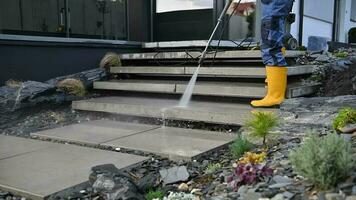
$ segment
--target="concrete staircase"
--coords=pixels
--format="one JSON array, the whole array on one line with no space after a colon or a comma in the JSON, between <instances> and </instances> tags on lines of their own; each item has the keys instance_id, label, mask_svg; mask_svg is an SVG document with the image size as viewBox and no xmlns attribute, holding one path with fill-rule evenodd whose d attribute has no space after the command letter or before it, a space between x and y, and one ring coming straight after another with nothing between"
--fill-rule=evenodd
<instances>
[{"instance_id":1,"label":"concrete staircase","mask_svg":"<svg viewBox=\"0 0 356 200\"><path fill-rule=\"evenodd\" d=\"M189 107L185 108L176 107L180 98L196 68L197 62L201 54L196 50L176 51L172 48L154 52L127 54L120 55L123 65L110 68L113 79L95 82L94 89L105 91L110 91L113 96L73 102L73 108L79 110L103 112L123 115L191 121L201 121L210 123L223 124L241 125L250 114L251 108L248 103L251 99L263 97L266 92L265 83L265 70L261 58L260 51L225 51L217 53L215 59L213 53L208 54L204 65L201 69L194 91L193 99ZM286 57L290 65L288 69L288 85L287 98L294 98L313 94L318 85L308 85L302 84L302 79L307 77L312 73L314 66L310 65L295 65L296 58L304 53L299 51L287 51Z\"/></svg>"}]
</instances>

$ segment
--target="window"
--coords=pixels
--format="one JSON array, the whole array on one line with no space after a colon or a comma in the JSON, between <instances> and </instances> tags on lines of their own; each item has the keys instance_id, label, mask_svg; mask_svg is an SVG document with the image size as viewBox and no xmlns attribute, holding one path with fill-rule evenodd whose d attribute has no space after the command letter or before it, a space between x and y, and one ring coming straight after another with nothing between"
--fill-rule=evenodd
<instances>
[{"instance_id":1,"label":"window","mask_svg":"<svg viewBox=\"0 0 356 200\"><path fill-rule=\"evenodd\" d=\"M157 0L156 12L159 13L175 11L186 10L209 9L213 9L214 3L214 1L212 0Z\"/></svg>"},{"instance_id":2,"label":"window","mask_svg":"<svg viewBox=\"0 0 356 200\"><path fill-rule=\"evenodd\" d=\"M356 1L354 0L352 1L352 5L351 8L352 6L351 13L351 20L356 22Z\"/></svg>"},{"instance_id":3,"label":"window","mask_svg":"<svg viewBox=\"0 0 356 200\"><path fill-rule=\"evenodd\" d=\"M126 0L2 0L0 3L0 33L7 34L29 35L38 36L68 37L83 38L112 39L127 39L126 20Z\"/></svg>"}]
</instances>

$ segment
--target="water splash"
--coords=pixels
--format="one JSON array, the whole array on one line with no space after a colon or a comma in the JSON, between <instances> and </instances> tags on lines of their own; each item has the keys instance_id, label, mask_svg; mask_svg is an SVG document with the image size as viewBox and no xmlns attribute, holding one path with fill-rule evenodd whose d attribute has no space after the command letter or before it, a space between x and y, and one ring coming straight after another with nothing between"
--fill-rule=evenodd
<instances>
[{"instance_id":1,"label":"water splash","mask_svg":"<svg viewBox=\"0 0 356 200\"><path fill-rule=\"evenodd\" d=\"M25 86L22 82L21 85L17 91L16 93L16 97L14 105L12 109L14 111L17 107L20 101L21 95L22 90L26 87Z\"/></svg>"},{"instance_id":2,"label":"water splash","mask_svg":"<svg viewBox=\"0 0 356 200\"><path fill-rule=\"evenodd\" d=\"M166 120L165 113L168 108L162 108L161 111L162 126L163 128L166 127Z\"/></svg>"},{"instance_id":3,"label":"water splash","mask_svg":"<svg viewBox=\"0 0 356 200\"><path fill-rule=\"evenodd\" d=\"M183 95L181 98L178 106L181 107L187 107L191 99L192 95L197 79L199 72L200 66L202 65L199 65L195 71L187 86Z\"/></svg>"}]
</instances>

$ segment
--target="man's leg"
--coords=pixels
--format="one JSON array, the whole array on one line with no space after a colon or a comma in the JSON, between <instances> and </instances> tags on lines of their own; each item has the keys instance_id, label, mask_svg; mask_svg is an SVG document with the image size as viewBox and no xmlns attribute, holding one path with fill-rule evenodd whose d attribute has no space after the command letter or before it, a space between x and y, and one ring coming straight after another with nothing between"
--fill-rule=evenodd
<instances>
[{"instance_id":1,"label":"man's leg","mask_svg":"<svg viewBox=\"0 0 356 200\"><path fill-rule=\"evenodd\" d=\"M275 9L280 9L280 5L276 6L273 6L273 2L266 2L262 3L262 7L264 15L262 20L261 35L262 38L261 43L261 48L263 61L266 66L267 82L268 87L267 90L267 94L264 99L256 101L252 101L251 105L255 107L271 107L280 105L284 101L285 97L285 93L287 85L287 75L286 62L282 51L283 45L283 37L285 33L285 19L286 15L289 11L277 16L268 16L268 13L276 13ZM290 3L290 0L285 0L287 10L287 3Z\"/></svg>"}]
</instances>

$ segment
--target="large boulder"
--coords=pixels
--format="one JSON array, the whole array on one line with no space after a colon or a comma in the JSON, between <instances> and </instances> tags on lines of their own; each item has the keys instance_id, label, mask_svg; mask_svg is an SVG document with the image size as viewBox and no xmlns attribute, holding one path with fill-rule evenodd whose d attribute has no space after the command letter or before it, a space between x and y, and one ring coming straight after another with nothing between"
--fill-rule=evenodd
<instances>
[{"instance_id":1,"label":"large boulder","mask_svg":"<svg viewBox=\"0 0 356 200\"><path fill-rule=\"evenodd\" d=\"M145 199L139 190L135 183L130 177L123 173L112 164L102 165L96 166L91 168L91 172L89 178L89 182L95 192L102 198L106 200L143 200Z\"/></svg>"}]
</instances>

